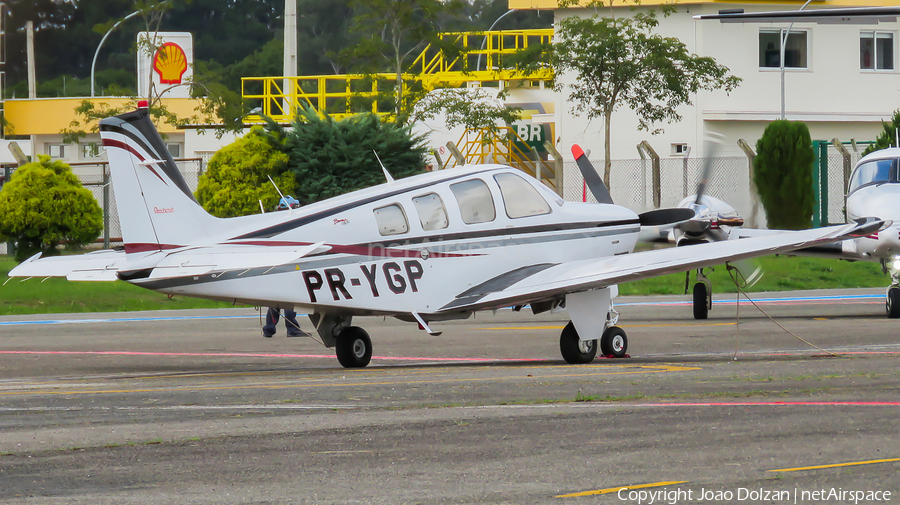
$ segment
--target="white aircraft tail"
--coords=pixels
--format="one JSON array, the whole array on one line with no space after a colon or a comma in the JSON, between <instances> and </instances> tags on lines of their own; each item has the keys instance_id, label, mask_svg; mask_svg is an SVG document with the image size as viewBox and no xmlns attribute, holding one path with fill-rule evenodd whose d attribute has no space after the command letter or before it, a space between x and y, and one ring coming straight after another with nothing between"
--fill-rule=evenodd
<instances>
[{"instance_id":1,"label":"white aircraft tail","mask_svg":"<svg viewBox=\"0 0 900 505\"><path fill-rule=\"evenodd\" d=\"M140 108L136 111L101 120L100 131L103 145L107 151L115 196L126 253L177 248L185 245L201 243L210 237L225 231L226 221L210 215L197 202L156 129L150 119L146 108Z\"/></svg>"}]
</instances>

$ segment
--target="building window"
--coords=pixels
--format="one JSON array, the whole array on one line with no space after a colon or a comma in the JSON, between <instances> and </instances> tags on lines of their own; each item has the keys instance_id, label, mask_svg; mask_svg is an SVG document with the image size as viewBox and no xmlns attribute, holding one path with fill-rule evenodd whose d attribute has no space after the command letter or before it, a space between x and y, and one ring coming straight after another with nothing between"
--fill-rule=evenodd
<instances>
[{"instance_id":1,"label":"building window","mask_svg":"<svg viewBox=\"0 0 900 505\"><path fill-rule=\"evenodd\" d=\"M181 158L182 155L181 144L175 143L168 143L166 145L169 152L171 156L175 159Z\"/></svg>"},{"instance_id":2,"label":"building window","mask_svg":"<svg viewBox=\"0 0 900 505\"><path fill-rule=\"evenodd\" d=\"M894 40L893 33L866 31L860 33L860 68L871 70L894 70Z\"/></svg>"},{"instance_id":3,"label":"building window","mask_svg":"<svg viewBox=\"0 0 900 505\"><path fill-rule=\"evenodd\" d=\"M65 159L66 155L66 144L48 144L46 147L48 155L53 159Z\"/></svg>"},{"instance_id":4,"label":"building window","mask_svg":"<svg viewBox=\"0 0 900 505\"><path fill-rule=\"evenodd\" d=\"M759 68L780 68L781 42L787 30L760 30L759 35ZM790 30L785 47L785 68L807 68L807 57L808 53L807 38L807 31Z\"/></svg>"},{"instance_id":5,"label":"building window","mask_svg":"<svg viewBox=\"0 0 900 505\"><path fill-rule=\"evenodd\" d=\"M82 150L82 158L87 160L99 158L100 156L100 145L96 143L87 143L81 144Z\"/></svg>"}]
</instances>

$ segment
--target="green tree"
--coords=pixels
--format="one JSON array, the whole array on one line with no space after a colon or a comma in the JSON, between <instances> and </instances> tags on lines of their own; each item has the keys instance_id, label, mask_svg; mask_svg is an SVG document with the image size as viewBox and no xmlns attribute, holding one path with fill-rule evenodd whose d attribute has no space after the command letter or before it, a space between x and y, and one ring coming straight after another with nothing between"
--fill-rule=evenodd
<instances>
[{"instance_id":1,"label":"green tree","mask_svg":"<svg viewBox=\"0 0 900 505\"><path fill-rule=\"evenodd\" d=\"M611 166L610 145L611 120L614 112L624 104L638 116L639 128L655 134L662 130L651 130L652 126L661 121L674 122L682 119L677 110L680 105L691 105L691 97L700 90L714 90L722 88L729 92L737 87L741 79L730 74L727 67L717 64L713 58L693 55L678 38L660 36L652 32L659 23L655 11L651 10L645 13L639 12L630 17L608 17L594 16L589 18L571 17L558 20L556 30L557 43L553 45L550 58L557 73L572 73L568 86L557 80L557 90L570 89L569 100L574 103L572 113L603 119L605 151L604 178L608 186ZM675 7L668 6L661 9L664 16L671 14Z\"/></svg>"},{"instance_id":2,"label":"green tree","mask_svg":"<svg viewBox=\"0 0 900 505\"><path fill-rule=\"evenodd\" d=\"M766 212L768 228L799 230L810 227L815 201L813 186L813 166L815 155L808 127L804 123L784 120L777 120L768 125L756 145L757 155L755 160L754 181Z\"/></svg>"},{"instance_id":3,"label":"green tree","mask_svg":"<svg viewBox=\"0 0 900 505\"><path fill-rule=\"evenodd\" d=\"M269 180L270 176L285 195L293 194L295 187L293 174L288 169L288 156L271 143L270 138L261 126L255 126L243 137L219 150L210 161L206 172L200 177L196 195L199 202L208 212L219 217L231 217L260 213L260 202L267 211L274 209L279 199L279 193Z\"/></svg>"},{"instance_id":4,"label":"green tree","mask_svg":"<svg viewBox=\"0 0 900 505\"><path fill-rule=\"evenodd\" d=\"M896 133L898 128L900 128L900 109L894 112L891 122L882 122L883 130L876 139L875 143L868 146L863 153L863 156L875 151L891 147L895 147L897 143Z\"/></svg>"},{"instance_id":5,"label":"green tree","mask_svg":"<svg viewBox=\"0 0 900 505\"><path fill-rule=\"evenodd\" d=\"M300 112L288 129L273 122L267 125L275 145L280 145L289 158L289 169L293 172L296 182L296 197L303 205L359 189L383 183L385 178L377 159L376 152L391 175L397 179L423 172L427 149L424 145L424 138L411 135L411 126L389 121L383 121L373 113L360 114L336 121L328 115L321 116L314 110L307 108Z\"/></svg>"},{"instance_id":6,"label":"green tree","mask_svg":"<svg viewBox=\"0 0 900 505\"><path fill-rule=\"evenodd\" d=\"M51 161L49 156L40 155L39 160L22 166L13 175L11 179L0 191L0 235L15 242L17 260L22 260L38 252L50 255L57 254L61 244L74 248L83 246L97 239L102 231L102 211L91 192L83 187L68 165L60 161Z\"/></svg>"}]
</instances>

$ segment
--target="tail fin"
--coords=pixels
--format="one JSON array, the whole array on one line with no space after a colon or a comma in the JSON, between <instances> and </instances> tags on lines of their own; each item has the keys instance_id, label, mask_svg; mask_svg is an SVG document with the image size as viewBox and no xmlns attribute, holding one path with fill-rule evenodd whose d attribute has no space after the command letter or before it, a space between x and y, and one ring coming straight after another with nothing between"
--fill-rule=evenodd
<instances>
[{"instance_id":1,"label":"tail fin","mask_svg":"<svg viewBox=\"0 0 900 505\"><path fill-rule=\"evenodd\" d=\"M224 230L224 221L209 215L195 199L152 122L145 107L136 111L105 119L100 122L100 131L103 145L107 151L126 253L174 248L199 242Z\"/></svg>"}]
</instances>

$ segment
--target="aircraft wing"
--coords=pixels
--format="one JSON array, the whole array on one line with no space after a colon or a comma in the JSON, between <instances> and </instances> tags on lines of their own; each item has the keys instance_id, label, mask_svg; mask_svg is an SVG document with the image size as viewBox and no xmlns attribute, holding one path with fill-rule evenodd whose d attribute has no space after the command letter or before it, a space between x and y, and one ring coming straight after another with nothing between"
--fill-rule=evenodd
<instances>
[{"instance_id":1,"label":"aircraft wing","mask_svg":"<svg viewBox=\"0 0 900 505\"><path fill-rule=\"evenodd\" d=\"M639 252L616 256L556 264L534 265L503 274L458 295L455 300L442 307L439 311L476 310L518 305L635 280L691 270L737 260L792 251L799 249L867 235L881 228L885 222L872 220L859 224L851 224L799 231L785 232L751 238Z\"/></svg>"}]
</instances>

